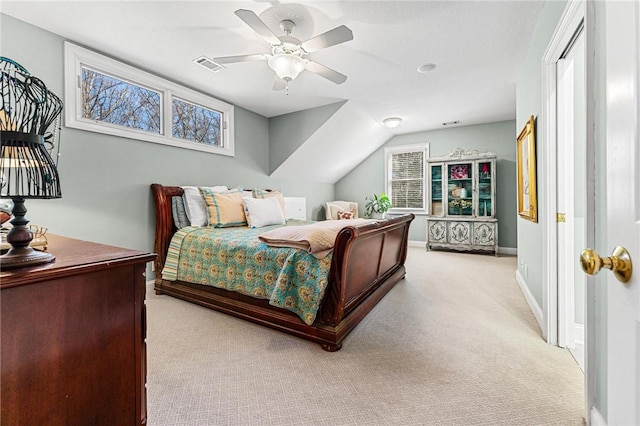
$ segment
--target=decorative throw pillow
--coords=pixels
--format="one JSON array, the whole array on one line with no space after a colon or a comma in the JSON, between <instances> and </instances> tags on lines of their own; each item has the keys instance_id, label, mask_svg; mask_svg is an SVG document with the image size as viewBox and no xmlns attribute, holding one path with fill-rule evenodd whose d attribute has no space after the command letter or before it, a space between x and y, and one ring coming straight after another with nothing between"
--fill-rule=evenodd
<instances>
[{"instance_id":1,"label":"decorative throw pillow","mask_svg":"<svg viewBox=\"0 0 640 426\"><path fill-rule=\"evenodd\" d=\"M286 218L286 213L284 197L280 190L272 190L270 191L262 189L253 189L253 198L259 199L263 199L273 197L277 199L280 204L283 213Z\"/></svg>"},{"instance_id":2,"label":"decorative throw pillow","mask_svg":"<svg viewBox=\"0 0 640 426\"><path fill-rule=\"evenodd\" d=\"M199 187L195 186L182 186L183 191L184 189L183 200L186 214L191 226L196 226L203 227L208 225L208 216L207 207L201 194ZM216 186L207 188L214 192L223 192L229 189L225 186Z\"/></svg>"},{"instance_id":3,"label":"decorative throw pillow","mask_svg":"<svg viewBox=\"0 0 640 426\"><path fill-rule=\"evenodd\" d=\"M187 226L190 226L190 222L186 214L183 198L182 196L173 196L171 201L172 203L172 214L175 225L177 229L181 229Z\"/></svg>"},{"instance_id":4,"label":"decorative throw pillow","mask_svg":"<svg viewBox=\"0 0 640 426\"><path fill-rule=\"evenodd\" d=\"M338 213L346 211L345 209L344 209L340 206L336 204L331 203L327 203L327 207L329 208L329 217L332 219L336 220L341 219L338 217Z\"/></svg>"},{"instance_id":5,"label":"decorative throw pillow","mask_svg":"<svg viewBox=\"0 0 640 426\"><path fill-rule=\"evenodd\" d=\"M243 197L244 212L247 219L248 225L252 228L258 228L270 225L279 225L287 223L285 217L277 198L273 197L262 199L247 197Z\"/></svg>"},{"instance_id":6,"label":"decorative throw pillow","mask_svg":"<svg viewBox=\"0 0 640 426\"><path fill-rule=\"evenodd\" d=\"M352 211L341 210L337 212L337 218L338 220L349 219L354 219L355 217L355 211L352 210Z\"/></svg>"},{"instance_id":7,"label":"decorative throw pillow","mask_svg":"<svg viewBox=\"0 0 640 426\"><path fill-rule=\"evenodd\" d=\"M246 217L244 212L244 208L242 203L243 193L242 189L235 189L220 193L207 188L201 188L201 193L207 207L209 226L218 227L224 227L243 226L247 225Z\"/></svg>"}]
</instances>

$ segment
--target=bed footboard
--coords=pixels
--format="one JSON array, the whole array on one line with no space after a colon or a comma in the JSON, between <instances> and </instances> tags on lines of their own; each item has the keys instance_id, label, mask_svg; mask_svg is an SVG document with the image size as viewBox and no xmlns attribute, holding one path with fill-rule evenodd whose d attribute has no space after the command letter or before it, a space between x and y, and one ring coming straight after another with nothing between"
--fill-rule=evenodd
<instances>
[{"instance_id":1,"label":"bed footboard","mask_svg":"<svg viewBox=\"0 0 640 426\"><path fill-rule=\"evenodd\" d=\"M405 263L407 254L409 225L415 216L411 214L356 227L345 227L337 236L330 274L330 283L321 307L320 317L323 323L336 326L347 316L353 313L357 308L362 309L362 305L373 293L377 292L373 306L398 281L405 276Z\"/></svg>"},{"instance_id":2,"label":"bed footboard","mask_svg":"<svg viewBox=\"0 0 640 426\"><path fill-rule=\"evenodd\" d=\"M253 298L218 288L177 281L166 281L160 278L171 239L176 230L172 217L171 197L181 195L183 191L181 187L152 184L151 188L155 204L156 218L154 249L158 255L154 264L156 273L155 286L156 293L169 295L179 298L319 343L327 351L339 350L345 337L373 308L395 284L405 276L405 263L407 252L409 226L415 215L407 215L358 226L347 226L338 233L335 244L327 289L314 324L307 325L291 312L269 305L268 301Z\"/></svg>"}]
</instances>

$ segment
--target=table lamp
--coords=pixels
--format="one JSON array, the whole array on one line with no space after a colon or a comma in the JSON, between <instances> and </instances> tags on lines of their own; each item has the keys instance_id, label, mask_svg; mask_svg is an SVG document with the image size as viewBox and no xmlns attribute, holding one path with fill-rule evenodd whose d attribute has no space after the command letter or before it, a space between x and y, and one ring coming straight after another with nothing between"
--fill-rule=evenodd
<instances>
[{"instance_id":1,"label":"table lamp","mask_svg":"<svg viewBox=\"0 0 640 426\"><path fill-rule=\"evenodd\" d=\"M56 165L47 149L47 145L54 147L54 135L47 133L47 129L57 120L62 110L62 102L57 96L48 90L42 81L30 75L22 66L7 58L0 57L0 85L2 100L0 107L0 198L11 198L14 204L12 226L6 238L11 247L8 252L0 257L0 269L7 269L52 262L56 258L50 253L35 250L29 245L33 238L32 233L27 226L25 199L38 199L61 198L61 190L59 176Z\"/></svg>"}]
</instances>

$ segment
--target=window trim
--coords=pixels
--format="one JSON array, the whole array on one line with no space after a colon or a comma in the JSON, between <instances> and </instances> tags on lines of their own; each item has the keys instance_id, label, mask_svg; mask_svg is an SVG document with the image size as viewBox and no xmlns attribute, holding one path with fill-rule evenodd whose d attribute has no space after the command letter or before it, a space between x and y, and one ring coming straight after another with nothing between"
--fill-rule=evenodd
<instances>
[{"instance_id":1,"label":"window trim","mask_svg":"<svg viewBox=\"0 0 640 426\"><path fill-rule=\"evenodd\" d=\"M423 204L424 208L420 209L410 208L397 208L393 207L387 212L391 214L405 214L409 213L420 214L428 214L427 180L427 169L429 154L429 143L424 143L422 144L405 145L389 147L385 147L384 151L385 159L385 171L384 169L385 182L384 182L386 194L392 199L391 176L391 155L394 154L409 152L418 152L422 151L423 155Z\"/></svg>"},{"instance_id":2,"label":"window trim","mask_svg":"<svg viewBox=\"0 0 640 426\"><path fill-rule=\"evenodd\" d=\"M72 128L182 148L230 156L235 156L234 135L234 106L197 91L185 87L69 42L64 41L65 62L65 126ZM155 134L142 130L128 128L82 117L80 84L83 66L96 71L160 93L162 98L161 133ZM172 105L173 97L219 112L222 116L221 125L222 148L172 137Z\"/></svg>"}]
</instances>

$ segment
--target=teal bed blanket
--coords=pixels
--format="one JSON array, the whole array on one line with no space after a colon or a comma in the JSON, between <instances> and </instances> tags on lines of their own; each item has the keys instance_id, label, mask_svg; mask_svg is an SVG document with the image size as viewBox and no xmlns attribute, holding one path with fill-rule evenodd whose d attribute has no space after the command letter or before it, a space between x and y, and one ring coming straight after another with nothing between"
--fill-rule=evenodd
<instances>
[{"instance_id":1,"label":"teal bed blanket","mask_svg":"<svg viewBox=\"0 0 640 426\"><path fill-rule=\"evenodd\" d=\"M319 260L304 250L291 248L270 247L258 238L260 234L284 225L276 225L255 229L246 227L224 228L214 228L186 227L176 232L171 241L162 275L163 280L173 281L177 280L222 288L258 298L267 299L271 305L286 309L298 315L306 324L311 325L314 321L328 282L332 253ZM288 225L301 225L308 222L289 220Z\"/></svg>"}]
</instances>

